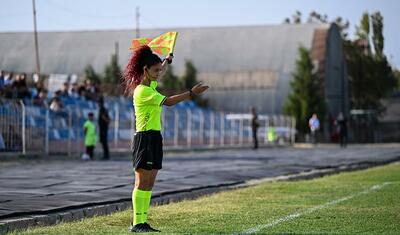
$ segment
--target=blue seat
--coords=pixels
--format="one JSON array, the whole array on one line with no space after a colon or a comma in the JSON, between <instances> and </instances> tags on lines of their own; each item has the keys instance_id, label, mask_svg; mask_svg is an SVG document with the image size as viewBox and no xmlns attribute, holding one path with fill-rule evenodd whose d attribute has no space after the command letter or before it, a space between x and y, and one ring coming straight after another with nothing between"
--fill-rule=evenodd
<instances>
[{"instance_id":1,"label":"blue seat","mask_svg":"<svg viewBox=\"0 0 400 235\"><path fill-rule=\"evenodd\" d=\"M68 140L69 138L73 140L77 138L76 137L74 133L73 129L65 128L61 129L58 129L58 132L61 140Z\"/></svg>"},{"instance_id":2,"label":"blue seat","mask_svg":"<svg viewBox=\"0 0 400 235\"><path fill-rule=\"evenodd\" d=\"M53 130L49 130L49 140L60 140L61 138L59 133L57 129L51 129Z\"/></svg>"},{"instance_id":3,"label":"blue seat","mask_svg":"<svg viewBox=\"0 0 400 235\"><path fill-rule=\"evenodd\" d=\"M33 116L33 120L32 123L34 123L35 127L38 127L45 128L46 124L46 120L45 116ZM49 119L50 123L49 124L51 123L51 119Z\"/></svg>"}]
</instances>

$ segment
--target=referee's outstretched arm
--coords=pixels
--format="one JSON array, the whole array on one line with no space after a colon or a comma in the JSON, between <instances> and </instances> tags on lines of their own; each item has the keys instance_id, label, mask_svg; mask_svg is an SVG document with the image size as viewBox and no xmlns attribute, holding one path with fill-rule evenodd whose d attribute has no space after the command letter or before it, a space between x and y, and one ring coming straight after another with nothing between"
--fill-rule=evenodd
<instances>
[{"instance_id":1,"label":"referee's outstretched arm","mask_svg":"<svg viewBox=\"0 0 400 235\"><path fill-rule=\"evenodd\" d=\"M166 98L163 104L167 106L172 106L180 102L193 98L194 95L199 95L205 91L210 87L206 85L203 85L201 82L197 84L192 88L188 91L184 92L180 94L174 95Z\"/></svg>"}]
</instances>

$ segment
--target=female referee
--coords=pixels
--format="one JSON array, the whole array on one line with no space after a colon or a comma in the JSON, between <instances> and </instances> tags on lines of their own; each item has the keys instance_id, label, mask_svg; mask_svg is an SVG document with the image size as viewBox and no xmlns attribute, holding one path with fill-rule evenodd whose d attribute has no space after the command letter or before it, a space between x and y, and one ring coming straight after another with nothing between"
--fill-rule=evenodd
<instances>
[{"instance_id":1,"label":"female referee","mask_svg":"<svg viewBox=\"0 0 400 235\"><path fill-rule=\"evenodd\" d=\"M158 78L162 77L173 57L172 55L166 57L163 62L147 45L137 48L130 59L128 64L124 72L123 81L125 86L126 92L133 93L134 105L136 120L136 133L134 137L133 152L133 165L135 172L135 185L132 194L133 214L133 226L130 228L131 232L161 232L151 227L147 222L147 216L150 204L152 189L158 172L162 167L163 151L162 151L161 118L162 105L171 106L205 92L209 87L200 83L196 85L190 90L183 93L167 97L161 94L156 90Z\"/></svg>"}]
</instances>

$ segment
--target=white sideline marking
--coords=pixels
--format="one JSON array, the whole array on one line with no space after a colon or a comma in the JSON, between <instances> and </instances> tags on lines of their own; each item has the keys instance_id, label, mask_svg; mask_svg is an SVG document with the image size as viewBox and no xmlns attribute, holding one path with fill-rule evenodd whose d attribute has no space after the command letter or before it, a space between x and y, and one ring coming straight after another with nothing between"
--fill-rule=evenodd
<instances>
[{"instance_id":1,"label":"white sideline marking","mask_svg":"<svg viewBox=\"0 0 400 235\"><path fill-rule=\"evenodd\" d=\"M349 200L353 198L361 195L370 193L370 192L378 190L389 184L391 184L391 182L384 182L384 183L372 186L372 187L365 190L352 195L351 195L338 199L313 207L302 212L297 212L281 218L275 220L269 223L257 226L240 233L234 233L237 234L250 234L255 233L261 230L266 228L273 227L281 223L289 221L298 217L312 213L319 210L324 209L333 205Z\"/></svg>"}]
</instances>

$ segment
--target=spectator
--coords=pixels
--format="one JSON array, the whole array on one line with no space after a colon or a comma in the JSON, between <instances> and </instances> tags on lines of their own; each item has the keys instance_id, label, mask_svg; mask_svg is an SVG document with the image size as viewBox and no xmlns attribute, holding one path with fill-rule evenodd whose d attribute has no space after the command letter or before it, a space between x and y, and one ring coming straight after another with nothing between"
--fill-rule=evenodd
<instances>
[{"instance_id":1,"label":"spectator","mask_svg":"<svg viewBox=\"0 0 400 235\"><path fill-rule=\"evenodd\" d=\"M23 99L27 97L30 97L30 93L26 82L26 74L24 73L22 74L17 74L16 77L15 81L12 82L12 91L13 93L12 98Z\"/></svg>"},{"instance_id":2,"label":"spectator","mask_svg":"<svg viewBox=\"0 0 400 235\"><path fill-rule=\"evenodd\" d=\"M38 74L34 73L33 75L32 73L32 78L34 82L35 85L39 83L40 81L40 76Z\"/></svg>"},{"instance_id":3,"label":"spectator","mask_svg":"<svg viewBox=\"0 0 400 235\"><path fill-rule=\"evenodd\" d=\"M68 82L64 82L63 85L60 95L60 97L67 98L69 97L69 84Z\"/></svg>"},{"instance_id":4,"label":"spectator","mask_svg":"<svg viewBox=\"0 0 400 235\"><path fill-rule=\"evenodd\" d=\"M75 82L71 84L73 85L72 86L70 92L70 96L73 98L78 98L79 96L79 88L77 83Z\"/></svg>"},{"instance_id":5,"label":"spectator","mask_svg":"<svg viewBox=\"0 0 400 235\"><path fill-rule=\"evenodd\" d=\"M4 81L4 86L11 86L13 78L13 73L12 72L8 73L6 76L5 74Z\"/></svg>"},{"instance_id":6,"label":"spectator","mask_svg":"<svg viewBox=\"0 0 400 235\"><path fill-rule=\"evenodd\" d=\"M98 94L99 89L96 86L91 80L87 79L86 81L85 79L85 96L87 100L97 100Z\"/></svg>"},{"instance_id":7,"label":"spectator","mask_svg":"<svg viewBox=\"0 0 400 235\"><path fill-rule=\"evenodd\" d=\"M108 114L108 110L106 109L104 105L104 101L103 97L100 97L98 102L99 106L99 113L98 122L100 133L100 141L103 147L103 160L108 160L109 158L108 138L108 127L110 122L110 118Z\"/></svg>"},{"instance_id":8,"label":"spectator","mask_svg":"<svg viewBox=\"0 0 400 235\"><path fill-rule=\"evenodd\" d=\"M258 118L256 111L257 110L253 107L251 107L252 120L251 122L253 138L253 144L254 144L253 148L256 149L258 148L258 140L257 131L259 126L260 126Z\"/></svg>"},{"instance_id":9,"label":"spectator","mask_svg":"<svg viewBox=\"0 0 400 235\"><path fill-rule=\"evenodd\" d=\"M58 97L54 97L51 102L50 105L49 109L55 112L59 112L62 111L63 105L60 98Z\"/></svg>"},{"instance_id":10,"label":"spectator","mask_svg":"<svg viewBox=\"0 0 400 235\"><path fill-rule=\"evenodd\" d=\"M317 143L317 131L318 131L320 127L320 123L316 113L315 115L315 112L309 120L309 126L311 134L311 141L313 144Z\"/></svg>"},{"instance_id":11,"label":"spectator","mask_svg":"<svg viewBox=\"0 0 400 235\"><path fill-rule=\"evenodd\" d=\"M33 98L33 105L45 108L47 107L45 100L46 102L48 92L47 91L46 89L41 89L43 90L40 90L38 94Z\"/></svg>"},{"instance_id":12,"label":"spectator","mask_svg":"<svg viewBox=\"0 0 400 235\"><path fill-rule=\"evenodd\" d=\"M337 118L337 123L339 135L340 145L343 149L344 148L347 146L347 120L344 116L342 112L340 112Z\"/></svg>"},{"instance_id":13,"label":"spectator","mask_svg":"<svg viewBox=\"0 0 400 235\"><path fill-rule=\"evenodd\" d=\"M91 160L93 160L94 150L97 140L96 130L96 126L94 123L94 115L91 111L88 115L88 119L84 124L84 143L86 147L86 154L88 154Z\"/></svg>"},{"instance_id":14,"label":"spectator","mask_svg":"<svg viewBox=\"0 0 400 235\"><path fill-rule=\"evenodd\" d=\"M3 70L0 70L0 88L1 90L4 86L5 75Z\"/></svg>"}]
</instances>

